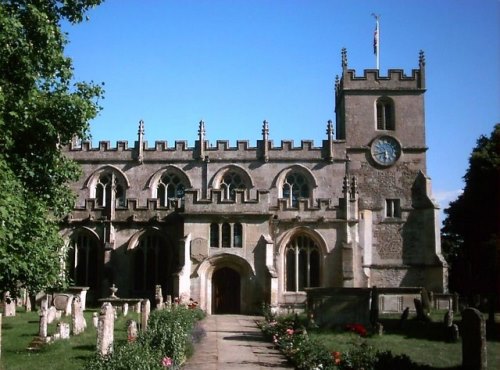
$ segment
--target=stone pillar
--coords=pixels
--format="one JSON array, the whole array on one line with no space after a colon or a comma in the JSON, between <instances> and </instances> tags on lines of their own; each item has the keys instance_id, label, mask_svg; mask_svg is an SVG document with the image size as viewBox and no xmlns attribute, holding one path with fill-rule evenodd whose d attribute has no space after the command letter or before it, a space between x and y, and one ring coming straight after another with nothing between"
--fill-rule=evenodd
<instances>
[{"instance_id":1,"label":"stone pillar","mask_svg":"<svg viewBox=\"0 0 500 370\"><path fill-rule=\"evenodd\" d=\"M72 315L72 331L73 335L77 335L83 332L87 326L86 321L84 317L81 300L79 296L75 296L75 297L72 302L72 311L71 309Z\"/></svg>"},{"instance_id":2,"label":"stone pillar","mask_svg":"<svg viewBox=\"0 0 500 370\"><path fill-rule=\"evenodd\" d=\"M97 351L101 356L105 356L113 352L114 330L114 311L112 306L108 301L102 305L101 310L99 315L97 333Z\"/></svg>"},{"instance_id":3,"label":"stone pillar","mask_svg":"<svg viewBox=\"0 0 500 370\"><path fill-rule=\"evenodd\" d=\"M465 370L487 370L487 346L485 321L481 313L477 309L471 308L467 308L462 313L462 368Z\"/></svg>"},{"instance_id":4,"label":"stone pillar","mask_svg":"<svg viewBox=\"0 0 500 370\"><path fill-rule=\"evenodd\" d=\"M135 320L131 320L128 322L127 331L128 342L132 342L136 340L138 333L137 323Z\"/></svg>"},{"instance_id":5,"label":"stone pillar","mask_svg":"<svg viewBox=\"0 0 500 370\"><path fill-rule=\"evenodd\" d=\"M47 334L48 316L47 318L48 313L46 309L42 309L40 312L39 319L39 337L45 339L47 338Z\"/></svg>"},{"instance_id":6,"label":"stone pillar","mask_svg":"<svg viewBox=\"0 0 500 370\"><path fill-rule=\"evenodd\" d=\"M142 301L141 310L141 329L142 331L146 331L147 327L147 323L149 318L150 310L150 303L149 299L145 299Z\"/></svg>"}]
</instances>

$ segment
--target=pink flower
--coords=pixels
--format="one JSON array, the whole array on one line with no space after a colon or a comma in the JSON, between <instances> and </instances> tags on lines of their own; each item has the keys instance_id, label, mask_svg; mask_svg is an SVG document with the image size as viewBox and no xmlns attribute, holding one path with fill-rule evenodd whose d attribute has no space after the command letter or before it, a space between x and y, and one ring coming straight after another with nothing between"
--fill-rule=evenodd
<instances>
[{"instance_id":1,"label":"pink flower","mask_svg":"<svg viewBox=\"0 0 500 370\"><path fill-rule=\"evenodd\" d=\"M171 358L169 357L165 357L162 359L162 363L161 363L163 367L171 367L173 364L173 362Z\"/></svg>"},{"instance_id":2,"label":"pink flower","mask_svg":"<svg viewBox=\"0 0 500 370\"><path fill-rule=\"evenodd\" d=\"M294 334L294 330L290 328L289 327L286 331L287 334L289 335L293 335Z\"/></svg>"}]
</instances>

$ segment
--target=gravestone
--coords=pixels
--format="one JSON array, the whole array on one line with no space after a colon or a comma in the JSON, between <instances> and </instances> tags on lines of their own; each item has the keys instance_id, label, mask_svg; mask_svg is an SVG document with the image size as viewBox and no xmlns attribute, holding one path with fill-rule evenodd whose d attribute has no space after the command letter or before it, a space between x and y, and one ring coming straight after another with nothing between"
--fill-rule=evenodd
<instances>
[{"instance_id":1,"label":"gravestone","mask_svg":"<svg viewBox=\"0 0 500 370\"><path fill-rule=\"evenodd\" d=\"M96 312L94 312L92 318L93 327L97 329L98 325L98 313Z\"/></svg>"},{"instance_id":2,"label":"gravestone","mask_svg":"<svg viewBox=\"0 0 500 370\"><path fill-rule=\"evenodd\" d=\"M69 323L59 322L57 325L56 329L56 333L54 334L54 338L55 340L60 339L69 339L70 337L70 327Z\"/></svg>"},{"instance_id":3,"label":"gravestone","mask_svg":"<svg viewBox=\"0 0 500 370\"><path fill-rule=\"evenodd\" d=\"M446 340L450 342L455 342L459 339L458 332L458 327L457 325L453 323L453 316L454 318L453 312L450 308L445 314L443 321L444 325L444 329Z\"/></svg>"},{"instance_id":4,"label":"gravestone","mask_svg":"<svg viewBox=\"0 0 500 370\"><path fill-rule=\"evenodd\" d=\"M48 320L47 315L48 317L48 312L45 308L40 311L39 318L39 337L45 340L47 339L48 334L47 330Z\"/></svg>"},{"instance_id":5,"label":"gravestone","mask_svg":"<svg viewBox=\"0 0 500 370\"><path fill-rule=\"evenodd\" d=\"M72 311L71 309L72 315L72 328L71 328L73 335L77 335L83 332L86 328L87 324L84 316L83 311L81 300L79 296L75 296L72 302Z\"/></svg>"},{"instance_id":6,"label":"gravestone","mask_svg":"<svg viewBox=\"0 0 500 370\"><path fill-rule=\"evenodd\" d=\"M172 304L172 297L171 295L167 295L166 297L165 304L166 308L169 309L171 308Z\"/></svg>"},{"instance_id":7,"label":"gravestone","mask_svg":"<svg viewBox=\"0 0 500 370\"><path fill-rule=\"evenodd\" d=\"M462 313L462 366L464 370L487 370L487 351L486 332L485 321L481 313L477 309L471 308L466 308Z\"/></svg>"},{"instance_id":8,"label":"gravestone","mask_svg":"<svg viewBox=\"0 0 500 370\"><path fill-rule=\"evenodd\" d=\"M406 307L403 312L400 319L400 328L404 328L406 325L407 320L408 320L410 308L408 307Z\"/></svg>"},{"instance_id":9,"label":"gravestone","mask_svg":"<svg viewBox=\"0 0 500 370\"><path fill-rule=\"evenodd\" d=\"M128 314L129 307L128 303L124 303L122 307L122 314L125 318Z\"/></svg>"},{"instance_id":10,"label":"gravestone","mask_svg":"<svg viewBox=\"0 0 500 370\"><path fill-rule=\"evenodd\" d=\"M45 294L42 298L40 302L41 311L42 310L48 310L49 306L49 296Z\"/></svg>"},{"instance_id":11,"label":"gravestone","mask_svg":"<svg viewBox=\"0 0 500 370\"><path fill-rule=\"evenodd\" d=\"M65 316L67 316L71 314L71 307L73 299L73 295L61 293L55 293L53 297L53 304L58 311L62 311L63 312Z\"/></svg>"},{"instance_id":12,"label":"gravestone","mask_svg":"<svg viewBox=\"0 0 500 370\"><path fill-rule=\"evenodd\" d=\"M97 337L97 351L101 356L105 356L113 352L114 330L114 310L112 306L109 302L106 302L102 305L98 320Z\"/></svg>"},{"instance_id":13,"label":"gravestone","mask_svg":"<svg viewBox=\"0 0 500 370\"><path fill-rule=\"evenodd\" d=\"M55 306L50 306L47 311L47 323L50 324L55 320L58 318L58 312ZM59 313L61 312L60 310ZM59 317L60 319L60 314Z\"/></svg>"},{"instance_id":14,"label":"gravestone","mask_svg":"<svg viewBox=\"0 0 500 370\"><path fill-rule=\"evenodd\" d=\"M15 299L11 297L10 292L6 291L8 292L5 292L3 297L4 307L4 311L3 315L6 317L12 317L16 315L16 301Z\"/></svg>"},{"instance_id":15,"label":"gravestone","mask_svg":"<svg viewBox=\"0 0 500 370\"><path fill-rule=\"evenodd\" d=\"M453 324L453 311L451 310L447 310L444 317L444 324L446 328L451 327Z\"/></svg>"},{"instance_id":16,"label":"gravestone","mask_svg":"<svg viewBox=\"0 0 500 370\"><path fill-rule=\"evenodd\" d=\"M147 329L147 323L149 318L150 310L150 303L149 299L145 299L142 301L141 310L141 329L142 331L146 331Z\"/></svg>"},{"instance_id":17,"label":"gravestone","mask_svg":"<svg viewBox=\"0 0 500 370\"><path fill-rule=\"evenodd\" d=\"M422 303L419 299L415 298L414 301L416 312L416 319L422 321L429 321L429 317L426 313L424 309L424 307Z\"/></svg>"},{"instance_id":18,"label":"gravestone","mask_svg":"<svg viewBox=\"0 0 500 370\"><path fill-rule=\"evenodd\" d=\"M449 338L450 342L454 343L458 341L460 339L459 328L457 324L453 324L450 328L450 336Z\"/></svg>"},{"instance_id":19,"label":"gravestone","mask_svg":"<svg viewBox=\"0 0 500 370\"><path fill-rule=\"evenodd\" d=\"M131 342L135 341L137 337L138 333L137 322L134 320L130 320L129 322L128 320L127 331L128 341Z\"/></svg>"},{"instance_id":20,"label":"gravestone","mask_svg":"<svg viewBox=\"0 0 500 370\"><path fill-rule=\"evenodd\" d=\"M161 285L156 285L155 290L155 297L156 309L158 310L162 310L164 307L162 291Z\"/></svg>"}]
</instances>

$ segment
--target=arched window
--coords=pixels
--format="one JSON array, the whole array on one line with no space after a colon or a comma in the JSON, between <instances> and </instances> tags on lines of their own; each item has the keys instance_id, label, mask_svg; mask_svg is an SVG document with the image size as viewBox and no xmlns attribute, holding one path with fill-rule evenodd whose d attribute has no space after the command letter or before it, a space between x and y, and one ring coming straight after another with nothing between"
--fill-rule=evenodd
<instances>
[{"instance_id":1,"label":"arched window","mask_svg":"<svg viewBox=\"0 0 500 370\"><path fill-rule=\"evenodd\" d=\"M301 291L308 287L318 287L320 284L320 252L318 247L314 241L305 235L300 235L293 238L287 245L285 249L285 267L286 291L290 291L294 292Z\"/></svg>"},{"instance_id":2,"label":"arched window","mask_svg":"<svg viewBox=\"0 0 500 370\"><path fill-rule=\"evenodd\" d=\"M231 246L231 227L229 223L223 223L222 228L222 247L225 248L230 248Z\"/></svg>"},{"instance_id":3,"label":"arched window","mask_svg":"<svg viewBox=\"0 0 500 370\"><path fill-rule=\"evenodd\" d=\"M112 198L112 193L114 189L115 207L126 207L125 196L125 189L123 185L118 180L114 173L102 173L99 177L96 183L95 190L95 194L96 202L97 206L105 208L111 206Z\"/></svg>"},{"instance_id":4,"label":"arched window","mask_svg":"<svg viewBox=\"0 0 500 370\"><path fill-rule=\"evenodd\" d=\"M282 197L289 200L289 204L293 207L297 207L299 198L309 198L310 194L310 188L305 176L299 173L294 172L287 175L282 187Z\"/></svg>"},{"instance_id":5,"label":"arched window","mask_svg":"<svg viewBox=\"0 0 500 370\"><path fill-rule=\"evenodd\" d=\"M135 248L133 256L134 276L134 286L135 290L144 292L147 291L154 291L156 285L166 285L167 283L169 269L169 265L166 242L158 235L154 234L146 234L140 238L138 246Z\"/></svg>"},{"instance_id":6,"label":"arched window","mask_svg":"<svg viewBox=\"0 0 500 370\"><path fill-rule=\"evenodd\" d=\"M158 183L157 190L157 198L160 199L160 206L167 206L169 200L180 199L184 199L186 185L177 174L169 172L164 174L163 174Z\"/></svg>"},{"instance_id":7,"label":"arched window","mask_svg":"<svg viewBox=\"0 0 500 370\"><path fill-rule=\"evenodd\" d=\"M387 97L382 97L377 100L376 105L376 122L378 130L395 130L394 109L394 105L393 100Z\"/></svg>"},{"instance_id":8,"label":"arched window","mask_svg":"<svg viewBox=\"0 0 500 370\"><path fill-rule=\"evenodd\" d=\"M243 247L243 228L241 223L233 223L225 222L221 224L215 223L210 224L210 247L213 248L239 248Z\"/></svg>"},{"instance_id":9,"label":"arched window","mask_svg":"<svg viewBox=\"0 0 500 370\"><path fill-rule=\"evenodd\" d=\"M76 286L87 286L93 289L98 288L97 267L99 262L98 255L98 241L94 236L87 232L77 232L71 240L67 258L68 275L73 281Z\"/></svg>"},{"instance_id":10,"label":"arched window","mask_svg":"<svg viewBox=\"0 0 500 370\"><path fill-rule=\"evenodd\" d=\"M248 189L243 178L240 174L235 171L228 171L223 177L219 186L222 191L223 189L222 196L223 199L230 199L234 200L236 195L235 190L238 189Z\"/></svg>"}]
</instances>

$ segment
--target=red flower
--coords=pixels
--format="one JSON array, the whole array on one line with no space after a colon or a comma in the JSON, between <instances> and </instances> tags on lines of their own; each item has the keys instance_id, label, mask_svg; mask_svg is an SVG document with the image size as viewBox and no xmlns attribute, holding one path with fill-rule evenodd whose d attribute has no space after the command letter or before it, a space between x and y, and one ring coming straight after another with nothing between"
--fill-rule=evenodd
<instances>
[{"instance_id":1,"label":"red flower","mask_svg":"<svg viewBox=\"0 0 500 370\"><path fill-rule=\"evenodd\" d=\"M341 353L337 351L333 351L332 353L331 351L332 360L335 365L339 365L341 361Z\"/></svg>"}]
</instances>

